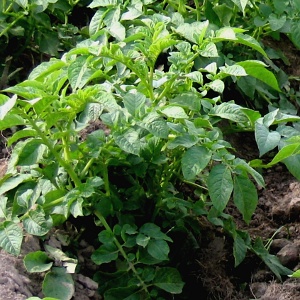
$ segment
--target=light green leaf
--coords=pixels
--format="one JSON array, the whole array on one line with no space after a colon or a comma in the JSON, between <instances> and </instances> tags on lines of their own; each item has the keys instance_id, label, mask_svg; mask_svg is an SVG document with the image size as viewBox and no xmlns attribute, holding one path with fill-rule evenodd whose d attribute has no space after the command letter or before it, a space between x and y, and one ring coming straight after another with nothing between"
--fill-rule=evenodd
<instances>
[{"instance_id":1,"label":"light green leaf","mask_svg":"<svg viewBox=\"0 0 300 300\"><path fill-rule=\"evenodd\" d=\"M264 125L257 122L256 121L255 128L255 139L257 143L259 149L260 157L264 155L264 154L278 146L281 139L281 135L277 132L276 131L270 132L268 128Z\"/></svg>"},{"instance_id":2,"label":"light green leaf","mask_svg":"<svg viewBox=\"0 0 300 300\"><path fill-rule=\"evenodd\" d=\"M219 57L218 51L216 45L213 43L212 42L208 43L200 52L200 55L204 57Z\"/></svg>"},{"instance_id":3,"label":"light green leaf","mask_svg":"<svg viewBox=\"0 0 300 300\"><path fill-rule=\"evenodd\" d=\"M141 126L146 129L155 136L161 138L167 138L169 133L169 128L167 125L166 121L161 119L157 119L150 122L148 122L144 120L143 121L140 125Z\"/></svg>"},{"instance_id":4,"label":"light green leaf","mask_svg":"<svg viewBox=\"0 0 300 300\"><path fill-rule=\"evenodd\" d=\"M123 41L125 38L126 34L126 30L124 26L119 22L115 22L108 27L108 32L119 41Z\"/></svg>"},{"instance_id":5,"label":"light green leaf","mask_svg":"<svg viewBox=\"0 0 300 300\"><path fill-rule=\"evenodd\" d=\"M216 38L212 39L215 41L224 40L236 40L236 34L233 28L229 27L223 27L216 31Z\"/></svg>"},{"instance_id":6,"label":"light green leaf","mask_svg":"<svg viewBox=\"0 0 300 300\"><path fill-rule=\"evenodd\" d=\"M173 29L176 33L182 36L189 41L197 44L199 41L199 37L203 35L203 33L205 33L207 29L209 24L208 21L203 21L205 22L195 22L190 24L186 23L183 24L178 26L178 27Z\"/></svg>"},{"instance_id":7,"label":"light green leaf","mask_svg":"<svg viewBox=\"0 0 300 300\"><path fill-rule=\"evenodd\" d=\"M136 238L136 242L138 245L143 247L144 249L147 246L150 240L150 237L143 234L139 233Z\"/></svg>"},{"instance_id":8,"label":"light green leaf","mask_svg":"<svg viewBox=\"0 0 300 300\"><path fill-rule=\"evenodd\" d=\"M32 252L26 255L23 260L26 270L31 273L38 272L44 272L50 270L53 264L53 262L49 262L50 260L48 256L45 252L41 251L34 251L36 252Z\"/></svg>"},{"instance_id":9,"label":"light green leaf","mask_svg":"<svg viewBox=\"0 0 300 300\"><path fill-rule=\"evenodd\" d=\"M6 220L7 216L7 207L6 209L7 201L7 197L4 197L2 194L0 197L0 218L5 218Z\"/></svg>"},{"instance_id":10,"label":"light green leaf","mask_svg":"<svg viewBox=\"0 0 300 300\"><path fill-rule=\"evenodd\" d=\"M185 112L183 108L178 106L172 106L170 105L166 107L162 109L161 108L161 112L168 117L178 119L187 119L189 118L187 114Z\"/></svg>"},{"instance_id":11,"label":"light green leaf","mask_svg":"<svg viewBox=\"0 0 300 300\"><path fill-rule=\"evenodd\" d=\"M265 187L265 184L263 176L250 166L246 161L239 158L236 158L234 161L236 167L242 169L251 175L259 186L264 187Z\"/></svg>"},{"instance_id":12,"label":"light green leaf","mask_svg":"<svg viewBox=\"0 0 300 300\"><path fill-rule=\"evenodd\" d=\"M17 95L13 95L12 97L8 97L8 96L0 94L0 121L2 121L10 110L14 107L15 104L17 99Z\"/></svg>"},{"instance_id":13,"label":"light green leaf","mask_svg":"<svg viewBox=\"0 0 300 300\"><path fill-rule=\"evenodd\" d=\"M18 224L8 221L4 221L0 226L0 247L4 249L7 252L16 256L20 254L22 241L23 239L23 232L20 226Z\"/></svg>"},{"instance_id":14,"label":"light green leaf","mask_svg":"<svg viewBox=\"0 0 300 300\"><path fill-rule=\"evenodd\" d=\"M25 230L30 234L38 236L42 236L46 234L52 228L53 224L53 222L51 216L45 216L44 212L40 206L38 206L35 210L31 210L27 213L25 218L23 220L23 225Z\"/></svg>"},{"instance_id":15,"label":"light green leaf","mask_svg":"<svg viewBox=\"0 0 300 300\"><path fill-rule=\"evenodd\" d=\"M51 269L51 271L46 274L43 283L42 287L43 293L45 296L50 297L57 298L61 300L70 300L73 296L75 292L74 282L72 276L66 272L65 268L60 267L56 267Z\"/></svg>"},{"instance_id":16,"label":"light green leaf","mask_svg":"<svg viewBox=\"0 0 300 300\"><path fill-rule=\"evenodd\" d=\"M193 146L184 153L181 160L182 168L183 175L186 180L194 180L199 173L207 166L211 158L211 153L206 147L202 146Z\"/></svg>"},{"instance_id":17,"label":"light green leaf","mask_svg":"<svg viewBox=\"0 0 300 300\"><path fill-rule=\"evenodd\" d=\"M221 119L226 119L239 123L244 123L248 122L248 118L244 113L241 106L238 105L233 103L224 102L223 104L217 105L213 108L209 114L212 116L217 116L223 118Z\"/></svg>"},{"instance_id":18,"label":"light green leaf","mask_svg":"<svg viewBox=\"0 0 300 300\"><path fill-rule=\"evenodd\" d=\"M287 276L294 278L300 278L300 270L298 270L293 273L293 274Z\"/></svg>"},{"instance_id":19,"label":"light green leaf","mask_svg":"<svg viewBox=\"0 0 300 300\"><path fill-rule=\"evenodd\" d=\"M146 102L146 98L145 95L138 92L136 93L127 93L123 98L124 105L125 107L132 116L136 116L137 117L144 107Z\"/></svg>"},{"instance_id":20,"label":"light green leaf","mask_svg":"<svg viewBox=\"0 0 300 300\"><path fill-rule=\"evenodd\" d=\"M20 150L19 155L17 163L20 166L30 166L35 164L39 162L43 157L45 151L46 151L47 147L43 144L41 140L37 139L30 139L32 140L27 140L24 144L21 151Z\"/></svg>"},{"instance_id":21,"label":"light green leaf","mask_svg":"<svg viewBox=\"0 0 300 300\"><path fill-rule=\"evenodd\" d=\"M135 130L130 128L125 132L123 134L117 133L117 132L113 134L113 136L117 145L123 150L128 153L131 153L137 155L139 154L141 146L139 135Z\"/></svg>"},{"instance_id":22,"label":"light green leaf","mask_svg":"<svg viewBox=\"0 0 300 300\"><path fill-rule=\"evenodd\" d=\"M270 29L271 27L272 31L276 31L283 27L286 22L286 15L284 14L278 17L276 14L272 13L269 17L268 19L270 24Z\"/></svg>"},{"instance_id":23,"label":"light green leaf","mask_svg":"<svg viewBox=\"0 0 300 300\"><path fill-rule=\"evenodd\" d=\"M155 276L154 281L154 285L172 294L180 294L182 291L184 284L182 281L180 274L177 269L168 267L163 267L165 268L159 268L156 273Z\"/></svg>"},{"instance_id":24,"label":"light green leaf","mask_svg":"<svg viewBox=\"0 0 300 300\"><path fill-rule=\"evenodd\" d=\"M286 166L289 171L293 176L299 180L300 180L300 155L298 154L299 155L295 155L285 158L283 161L283 162Z\"/></svg>"},{"instance_id":25,"label":"light green leaf","mask_svg":"<svg viewBox=\"0 0 300 300\"><path fill-rule=\"evenodd\" d=\"M222 212L225 208L230 198L231 194L233 190L233 182L230 170L229 168L222 164L218 164L213 167L209 174L207 183L208 187L209 194L213 204L217 211Z\"/></svg>"},{"instance_id":26,"label":"light green leaf","mask_svg":"<svg viewBox=\"0 0 300 300\"><path fill-rule=\"evenodd\" d=\"M257 40L252 37L252 36L240 33L238 33L236 34L237 40L237 42L241 44L245 45L257 51L263 55L263 56L267 58L268 57L266 53L261 46ZM249 75L249 73L246 68L246 71Z\"/></svg>"},{"instance_id":27,"label":"light green leaf","mask_svg":"<svg viewBox=\"0 0 300 300\"><path fill-rule=\"evenodd\" d=\"M20 139L22 139L26 137L34 137L38 134L37 133L35 130L31 129L25 129L27 128L20 130L15 133L10 137L8 138L7 142L7 146L11 146L12 144L16 142Z\"/></svg>"},{"instance_id":28,"label":"light green leaf","mask_svg":"<svg viewBox=\"0 0 300 300\"><path fill-rule=\"evenodd\" d=\"M219 79L217 79L205 85L207 86L214 91L218 93L223 93L225 86L223 81Z\"/></svg>"},{"instance_id":29,"label":"light green leaf","mask_svg":"<svg viewBox=\"0 0 300 300\"><path fill-rule=\"evenodd\" d=\"M20 174L15 177L11 177L9 178L1 184L0 189L0 195L4 194L4 193L13 189L23 182L28 180L32 178L32 175L30 174Z\"/></svg>"},{"instance_id":30,"label":"light green leaf","mask_svg":"<svg viewBox=\"0 0 300 300\"><path fill-rule=\"evenodd\" d=\"M276 164L286 159L287 158L300 153L300 144L298 143L295 144L291 144L287 145L280 149L280 150L275 156L270 163L267 164L267 167L271 167L271 166Z\"/></svg>"},{"instance_id":31,"label":"light green leaf","mask_svg":"<svg viewBox=\"0 0 300 300\"><path fill-rule=\"evenodd\" d=\"M275 76L271 71L267 70L263 64L261 62L248 60L250 61L245 61L239 62L236 64L242 66L245 70L247 74L262 81L277 91L282 91L279 87L278 82Z\"/></svg>"},{"instance_id":32,"label":"light green leaf","mask_svg":"<svg viewBox=\"0 0 300 300\"><path fill-rule=\"evenodd\" d=\"M245 9L249 1L250 0L231 0L233 3L237 5L237 6L242 12L244 14Z\"/></svg>"},{"instance_id":33,"label":"light green leaf","mask_svg":"<svg viewBox=\"0 0 300 300\"><path fill-rule=\"evenodd\" d=\"M246 76L248 75L245 70L244 68L239 65L231 65L233 66L220 67L220 73L222 73L233 76Z\"/></svg>"},{"instance_id":34,"label":"light green leaf","mask_svg":"<svg viewBox=\"0 0 300 300\"><path fill-rule=\"evenodd\" d=\"M82 88L85 86L93 72L89 67L88 64L89 64L90 56L79 56L69 65L68 70L68 75L69 81L73 90L74 91Z\"/></svg>"},{"instance_id":35,"label":"light green leaf","mask_svg":"<svg viewBox=\"0 0 300 300\"><path fill-rule=\"evenodd\" d=\"M170 250L168 244L165 240L158 240L152 239L148 242L147 249L148 253L153 257L156 259L163 261L164 260L168 260L168 255Z\"/></svg>"},{"instance_id":36,"label":"light green leaf","mask_svg":"<svg viewBox=\"0 0 300 300\"><path fill-rule=\"evenodd\" d=\"M1 119L0 122L0 130L4 130L5 129L15 127L13 126L25 125L25 121L21 116L14 114L7 114L2 121Z\"/></svg>"},{"instance_id":37,"label":"light green leaf","mask_svg":"<svg viewBox=\"0 0 300 300\"><path fill-rule=\"evenodd\" d=\"M179 146L182 146L186 148L189 148L193 146L198 142L199 138L196 137L196 136L189 134L183 134L185 135L175 137L175 139L170 141L170 142L167 147L169 149L174 149Z\"/></svg>"},{"instance_id":38,"label":"light green leaf","mask_svg":"<svg viewBox=\"0 0 300 300\"><path fill-rule=\"evenodd\" d=\"M234 178L234 186L233 199L236 206L241 213L242 213L244 221L248 224L250 224L249 223L258 203L258 197L256 188L250 179L246 176L240 175L236 175Z\"/></svg>"},{"instance_id":39,"label":"light green leaf","mask_svg":"<svg viewBox=\"0 0 300 300\"><path fill-rule=\"evenodd\" d=\"M117 4L117 0L93 0L88 6L88 7L93 8L99 7L103 7L116 6Z\"/></svg>"}]
</instances>

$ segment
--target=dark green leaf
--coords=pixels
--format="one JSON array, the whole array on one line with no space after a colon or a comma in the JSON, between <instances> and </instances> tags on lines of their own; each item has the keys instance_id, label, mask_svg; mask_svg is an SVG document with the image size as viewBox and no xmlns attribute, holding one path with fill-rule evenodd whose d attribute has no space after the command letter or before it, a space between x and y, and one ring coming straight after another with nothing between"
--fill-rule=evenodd
<instances>
[{"instance_id":1,"label":"dark green leaf","mask_svg":"<svg viewBox=\"0 0 300 300\"><path fill-rule=\"evenodd\" d=\"M166 267L164 268L159 268L156 273L155 276L154 281L154 285L172 294L180 294L182 291L184 284L182 281L180 274L175 268Z\"/></svg>"}]
</instances>

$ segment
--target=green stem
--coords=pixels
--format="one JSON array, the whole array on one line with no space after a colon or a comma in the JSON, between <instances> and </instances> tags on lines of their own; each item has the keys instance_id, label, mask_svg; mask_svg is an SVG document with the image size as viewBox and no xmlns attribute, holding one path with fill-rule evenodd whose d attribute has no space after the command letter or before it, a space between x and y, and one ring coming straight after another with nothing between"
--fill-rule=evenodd
<instances>
[{"instance_id":1,"label":"green stem","mask_svg":"<svg viewBox=\"0 0 300 300\"><path fill-rule=\"evenodd\" d=\"M129 269L131 269L134 274L139 281L142 288L147 294L149 293L147 287L142 279L139 275L134 265L129 259L121 244L120 244L118 240L115 236L111 228L108 224L105 219L100 212L96 211L94 213L99 219L103 225L106 230L112 235L113 235L114 242L121 254L127 262Z\"/></svg>"},{"instance_id":2,"label":"green stem","mask_svg":"<svg viewBox=\"0 0 300 300\"><path fill-rule=\"evenodd\" d=\"M149 96L152 101L154 100L153 85L153 78L154 68L152 67L150 68L149 81L149 94L150 94Z\"/></svg>"},{"instance_id":3,"label":"green stem","mask_svg":"<svg viewBox=\"0 0 300 300\"><path fill-rule=\"evenodd\" d=\"M94 163L95 159L94 157L92 158L91 158L85 166L84 168L79 175L80 179L81 178L86 174L93 163Z\"/></svg>"},{"instance_id":4,"label":"green stem","mask_svg":"<svg viewBox=\"0 0 300 300\"><path fill-rule=\"evenodd\" d=\"M105 162L104 162L102 166L103 168L102 177L103 175L104 184L105 186L106 196L110 196L111 192L110 194L110 187L108 173L108 168Z\"/></svg>"},{"instance_id":5,"label":"green stem","mask_svg":"<svg viewBox=\"0 0 300 300\"><path fill-rule=\"evenodd\" d=\"M21 15L12 22L4 28L2 32L0 32L0 37L8 32L22 17L23 19L23 15Z\"/></svg>"},{"instance_id":6,"label":"green stem","mask_svg":"<svg viewBox=\"0 0 300 300\"><path fill-rule=\"evenodd\" d=\"M64 160L56 150L49 140L36 124L33 119L27 116L27 114L24 114L31 125L36 131L39 136L42 140L43 142L54 156L59 164L65 169L76 186L80 186L81 182L79 178L75 172L72 165L68 162Z\"/></svg>"},{"instance_id":7,"label":"green stem","mask_svg":"<svg viewBox=\"0 0 300 300\"><path fill-rule=\"evenodd\" d=\"M194 0L194 2L196 10L197 17L197 21L200 21L201 19L201 15L200 11L199 0Z\"/></svg>"}]
</instances>

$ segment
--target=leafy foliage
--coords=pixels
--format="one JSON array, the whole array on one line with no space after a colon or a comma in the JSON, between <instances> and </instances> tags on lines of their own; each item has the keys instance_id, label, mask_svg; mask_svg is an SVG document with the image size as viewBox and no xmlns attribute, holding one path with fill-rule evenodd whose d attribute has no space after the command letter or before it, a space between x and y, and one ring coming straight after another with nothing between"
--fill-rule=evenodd
<instances>
[{"instance_id":1,"label":"leafy foliage","mask_svg":"<svg viewBox=\"0 0 300 300\"><path fill-rule=\"evenodd\" d=\"M269 167L281 161L299 178L299 162L298 117L270 105L270 112L263 116L256 110L242 106L231 99L224 99L223 94L227 86L233 83L247 96L254 98L255 93L272 95L282 93L278 80L267 64L268 55L258 41L235 23L242 16L248 16L251 8L257 8L255 1L214 1L207 1L200 7L197 0L191 7L183 1L142 1L92 0L87 6L95 11L84 34L71 47L66 47L61 58L57 57L59 39L45 36L46 46L39 34L36 42L42 51L54 57L33 69L26 80L6 88L0 96L0 130L22 125L9 139L8 143L14 146L6 175L1 179L0 246L13 255L19 255L24 232L43 237L55 226L60 225L72 217L76 218L95 217L98 231L97 248L92 256L92 261L100 267L94 278L100 283L99 292L107 299L162 299L169 294L182 294L184 283L171 255L175 245L172 237L179 231L196 238L202 228L194 225L198 217L205 216L212 224L222 227L233 240L233 251L236 266L242 262L249 250L260 256L277 276L291 274L268 252L260 239L252 242L248 233L237 229L232 216L226 214L226 208L231 198L245 221L249 223L257 205L258 198L255 185L264 186L264 179L254 167ZM25 266L30 272L48 271L43 286L44 296L68 300L72 297L74 286L70 275L65 269L53 265L53 259L73 265L77 263L53 249L47 249L49 255L43 252L30 253L25 259ZM16 1L15 6L6 1L1 5L4 17L13 9L12 17L20 20L30 12L30 20L44 24L49 17L47 13L67 17L78 2L53 0L40 2ZM224 120L231 131L254 131L261 157L278 146L279 151L267 165L259 160L248 162L234 156L231 145L223 138ZM275 19L270 13L267 21L272 29L280 30L284 17ZM57 283L68 287L63 291L52 290ZM194 189L191 195L184 193L183 186ZM98 124L99 129L88 132L91 124ZM2 35L11 32L16 20ZM236 58L228 53L238 51ZM276 2L276 10L282 7Z\"/></svg>"}]
</instances>

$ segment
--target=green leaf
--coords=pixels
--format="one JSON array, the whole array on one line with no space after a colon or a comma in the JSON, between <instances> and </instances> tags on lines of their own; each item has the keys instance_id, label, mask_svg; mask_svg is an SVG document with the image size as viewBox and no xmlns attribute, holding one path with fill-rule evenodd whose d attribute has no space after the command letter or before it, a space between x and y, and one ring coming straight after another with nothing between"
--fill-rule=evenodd
<instances>
[{"instance_id":1,"label":"green leaf","mask_svg":"<svg viewBox=\"0 0 300 300\"><path fill-rule=\"evenodd\" d=\"M93 0L88 6L88 7L93 8L99 7L103 7L116 6L117 4L117 0Z\"/></svg>"},{"instance_id":2,"label":"green leaf","mask_svg":"<svg viewBox=\"0 0 300 300\"><path fill-rule=\"evenodd\" d=\"M238 234L236 234L236 236L234 238L233 250L235 261L235 267L236 267L245 259L248 247L243 238Z\"/></svg>"},{"instance_id":3,"label":"green leaf","mask_svg":"<svg viewBox=\"0 0 300 300\"><path fill-rule=\"evenodd\" d=\"M121 287L111 288L107 290L104 294L104 299L107 300L121 300L119 299L126 300L138 300L147 299L148 295L139 287L135 284L136 285L125 287Z\"/></svg>"},{"instance_id":4,"label":"green leaf","mask_svg":"<svg viewBox=\"0 0 300 300\"><path fill-rule=\"evenodd\" d=\"M154 285L160 288L169 293L174 294L181 294L184 284L182 281L180 274L177 269L168 267L163 267L165 268L159 268L156 273L155 276L154 281Z\"/></svg>"},{"instance_id":5,"label":"green leaf","mask_svg":"<svg viewBox=\"0 0 300 300\"><path fill-rule=\"evenodd\" d=\"M299 49L300 49L300 30L299 32L300 20L297 18L293 19L292 21L290 35L290 37L295 46ZM300 12L300 9L299 10Z\"/></svg>"},{"instance_id":6,"label":"green leaf","mask_svg":"<svg viewBox=\"0 0 300 300\"><path fill-rule=\"evenodd\" d=\"M15 133L10 137L8 138L7 142L7 146L11 146L11 145L19 140L24 138L27 137L33 137L37 135L37 132L35 130L31 129L26 129L20 130Z\"/></svg>"},{"instance_id":7,"label":"green leaf","mask_svg":"<svg viewBox=\"0 0 300 300\"><path fill-rule=\"evenodd\" d=\"M203 49L199 52L201 56L206 57L219 57L218 51L216 45L213 43L211 42L206 45L205 45L204 49Z\"/></svg>"},{"instance_id":8,"label":"green leaf","mask_svg":"<svg viewBox=\"0 0 300 300\"><path fill-rule=\"evenodd\" d=\"M294 278L300 278L300 270L298 270L296 271L290 275L288 275L289 277Z\"/></svg>"},{"instance_id":9,"label":"green leaf","mask_svg":"<svg viewBox=\"0 0 300 300\"><path fill-rule=\"evenodd\" d=\"M9 97L5 95L0 94L0 121L2 121L10 110L14 107L17 99L17 95L13 95L12 97Z\"/></svg>"},{"instance_id":10,"label":"green leaf","mask_svg":"<svg viewBox=\"0 0 300 300\"><path fill-rule=\"evenodd\" d=\"M70 300L73 296L75 292L74 282L71 275L67 273L66 272L65 268L60 267L56 267L46 274L44 279L42 287L43 293L45 296L50 297L57 298L61 300Z\"/></svg>"},{"instance_id":11,"label":"green leaf","mask_svg":"<svg viewBox=\"0 0 300 300\"><path fill-rule=\"evenodd\" d=\"M242 12L244 14L245 9L249 1L250 0L231 0L236 6L237 4L237 6Z\"/></svg>"},{"instance_id":12,"label":"green leaf","mask_svg":"<svg viewBox=\"0 0 300 300\"><path fill-rule=\"evenodd\" d=\"M41 251L36 251L28 254L24 257L24 264L27 271L31 273L38 272L44 272L50 270L53 264L53 262L49 262L49 258L47 254L45 252Z\"/></svg>"},{"instance_id":13,"label":"green leaf","mask_svg":"<svg viewBox=\"0 0 300 300\"><path fill-rule=\"evenodd\" d=\"M268 57L266 53L262 48L258 41L252 37L248 35L240 33L238 33L236 34L237 40L237 42L241 44L245 45L257 51L263 55L263 56L267 58ZM248 70L245 68L247 73L249 74ZM238 64L240 64L239 62Z\"/></svg>"},{"instance_id":14,"label":"green leaf","mask_svg":"<svg viewBox=\"0 0 300 300\"><path fill-rule=\"evenodd\" d=\"M277 91L282 91L279 87L278 82L275 76L271 71L267 70L265 66L262 62L258 61L254 61L248 60L249 61L244 61L236 63L238 65L242 66L245 70L247 74L262 81Z\"/></svg>"},{"instance_id":15,"label":"green leaf","mask_svg":"<svg viewBox=\"0 0 300 300\"><path fill-rule=\"evenodd\" d=\"M25 125L25 121L21 116L14 114L6 114L6 115L3 120L0 120L0 130L6 130L4 129L15 127L13 126Z\"/></svg>"},{"instance_id":16,"label":"green leaf","mask_svg":"<svg viewBox=\"0 0 300 300\"><path fill-rule=\"evenodd\" d=\"M68 75L69 81L73 90L74 91L83 88L86 84L91 76L93 72L89 67L90 56L79 56L69 65L68 70Z\"/></svg>"},{"instance_id":17,"label":"green leaf","mask_svg":"<svg viewBox=\"0 0 300 300\"><path fill-rule=\"evenodd\" d=\"M8 178L6 181L1 184L0 189L0 195L1 195L13 189L23 182L28 180L32 178L32 175L30 174L21 174L14 177Z\"/></svg>"},{"instance_id":18,"label":"green leaf","mask_svg":"<svg viewBox=\"0 0 300 300\"><path fill-rule=\"evenodd\" d=\"M289 171L293 176L299 180L300 180L300 155L298 154L299 155L295 155L285 158L283 161L283 162L286 166Z\"/></svg>"},{"instance_id":19,"label":"green leaf","mask_svg":"<svg viewBox=\"0 0 300 300\"><path fill-rule=\"evenodd\" d=\"M209 174L207 183L208 187L209 194L213 204L217 211L222 212L225 208L230 198L231 194L233 190L233 182L230 169L226 166L222 164L218 164L213 167Z\"/></svg>"},{"instance_id":20,"label":"green leaf","mask_svg":"<svg viewBox=\"0 0 300 300\"><path fill-rule=\"evenodd\" d=\"M259 186L264 187L265 187L265 184L263 176L254 169L245 161L239 158L236 158L234 162L236 167L242 169L251 175Z\"/></svg>"},{"instance_id":21,"label":"green leaf","mask_svg":"<svg viewBox=\"0 0 300 300\"><path fill-rule=\"evenodd\" d=\"M188 119L188 115L187 115L182 107L176 106L172 106L170 105L166 107L162 109L161 108L161 112L168 117L176 119Z\"/></svg>"},{"instance_id":22,"label":"green leaf","mask_svg":"<svg viewBox=\"0 0 300 300\"><path fill-rule=\"evenodd\" d=\"M16 256L20 254L22 241L23 239L23 232L20 226L18 224L8 221L4 221L0 226L0 247L4 249L7 252Z\"/></svg>"},{"instance_id":23,"label":"green leaf","mask_svg":"<svg viewBox=\"0 0 300 300\"><path fill-rule=\"evenodd\" d=\"M156 259L163 261L164 260L168 260L168 256L170 249L167 242L164 240L156 240L152 239L148 242L147 249L148 253L153 257Z\"/></svg>"},{"instance_id":24,"label":"green leaf","mask_svg":"<svg viewBox=\"0 0 300 300\"><path fill-rule=\"evenodd\" d=\"M270 28L274 31L276 31L283 27L286 22L286 15L284 14L278 17L276 14L273 13L269 16L268 21L269 19Z\"/></svg>"},{"instance_id":25,"label":"green leaf","mask_svg":"<svg viewBox=\"0 0 300 300\"><path fill-rule=\"evenodd\" d=\"M279 260L275 255L271 255L265 247L261 238L257 238L254 243L252 247L252 249L256 255L258 255L265 263L271 270L276 276L280 281L281 279L281 275L291 275L292 271L282 265Z\"/></svg>"},{"instance_id":26,"label":"green leaf","mask_svg":"<svg viewBox=\"0 0 300 300\"><path fill-rule=\"evenodd\" d=\"M113 134L113 136L117 145L123 150L128 153L131 153L137 155L139 154L141 146L139 135L135 130L130 128L125 132L123 134L117 133L117 132Z\"/></svg>"},{"instance_id":27,"label":"green leaf","mask_svg":"<svg viewBox=\"0 0 300 300\"><path fill-rule=\"evenodd\" d=\"M6 220L7 216L7 210L6 205L7 207L7 202L8 198L1 195L0 198L0 218L5 218Z\"/></svg>"},{"instance_id":28,"label":"green leaf","mask_svg":"<svg viewBox=\"0 0 300 300\"><path fill-rule=\"evenodd\" d=\"M31 210L27 213L25 218L23 220L23 225L25 230L32 235L41 236L45 235L52 227L53 223L52 218L49 216L45 216L44 212L40 206L38 206L35 210Z\"/></svg>"},{"instance_id":29,"label":"green leaf","mask_svg":"<svg viewBox=\"0 0 300 300\"><path fill-rule=\"evenodd\" d=\"M172 239L166 235L166 234L161 231L160 227L152 223L146 223L140 228L139 232L152 238L157 239L161 239L166 240L172 242Z\"/></svg>"},{"instance_id":30,"label":"green leaf","mask_svg":"<svg viewBox=\"0 0 300 300\"><path fill-rule=\"evenodd\" d=\"M43 158L44 152L45 152L47 148L42 142L40 139L30 139L32 140L27 140L24 144L21 151L20 150L19 157L17 163L18 165L23 166L30 166L35 164L39 162Z\"/></svg>"},{"instance_id":31,"label":"green leaf","mask_svg":"<svg viewBox=\"0 0 300 300\"><path fill-rule=\"evenodd\" d=\"M260 122L256 122L255 127L255 139L257 143L259 149L260 157L264 155L264 154L278 146L281 139L281 135L277 132L276 131L270 132L268 128L264 125L259 123Z\"/></svg>"},{"instance_id":32,"label":"green leaf","mask_svg":"<svg viewBox=\"0 0 300 300\"><path fill-rule=\"evenodd\" d=\"M275 156L270 163L267 164L267 167L271 167L271 166L276 164L294 155L299 154L300 150L300 144L298 143L294 143L296 144L291 144L287 145L280 149L280 150Z\"/></svg>"},{"instance_id":33,"label":"green leaf","mask_svg":"<svg viewBox=\"0 0 300 300\"><path fill-rule=\"evenodd\" d=\"M257 191L255 186L250 179L246 176L241 175L238 175L234 176L234 186L233 199L236 206L241 213L242 213L244 221L248 224L250 224L249 223L258 203L258 198Z\"/></svg>"},{"instance_id":34,"label":"green leaf","mask_svg":"<svg viewBox=\"0 0 300 300\"><path fill-rule=\"evenodd\" d=\"M91 257L92 260L95 264L100 265L104 263L108 263L117 259L118 257L118 250L114 244L105 244L105 246L101 246L95 251L93 253Z\"/></svg>"},{"instance_id":35,"label":"green leaf","mask_svg":"<svg viewBox=\"0 0 300 300\"><path fill-rule=\"evenodd\" d=\"M241 106L238 105L233 103L224 102L222 104L214 106L212 110L208 113L212 116L217 116L223 118L221 119L226 119L239 123L244 123L248 122L248 118L244 113Z\"/></svg>"},{"instance_id":36,"label":"green leaf","mask_svg":"<svg viewBox=\"0 0 300 300\"><path fill-rule=\"evenodd\" d=\"M213 11L216 13L222 24L223 25L228 26L230 25L230 21L233 15L233 13L232 8L228 7L224 2L223 4L217 5L213 7Z\"/></svg>"},{"instance_id":37,"label":"green leaf","mask_svg":"<svg viewBox=\"0 0 300 300\"><path fill-rule=\"evenodd\" d=\"M206 86L207 86L214 91L221 94L222 93L223 93L225 86L223 81L219 79L217 79L213 81L206 84Z\"/></svg>"},{"instance_id":38,"label":"green leaf","mask_svg":"<svg viewBox=\"0 0 300 300\"><path fill-rule=\"evenodd\" d=\"M134 116L138 117L140 112L141 112L143 107L144 107L146 102L146 96L138 92L136 93L128 93L124 96L123 100L125 108L127 108L128 112L133 116Z\"/></svg>"},{"instance_id":39,"label":"green leaf","mask_svg":"<svg viewBox=\"0 0 300 300\"><path fill-rule=\"evenodd\" d=\"M143 234L139 233L136 238L136 242L138 245L143 247L144 249L147 246L150 240L150 237Z\"/></svg>"},{"instance_id":40,"label":"green leaf","mask_svg":"<svg viewBox=\"0 0 300 300\"><path fill-rule=\"evenodd\" d=\"M58 33L54 31L44 31L46 30L37 32L37 39L36 41L39 47L39 51L48 54L52 56L56 56L58 52L60 42L58 38Z\"/></svg>"},{"instance_id":41,"label":"green leaf","mask_svg":"<svg viewBox=\"0 0 300 300\"><path fill-rule=\"evenodd\" d=\"M205 22L195 22L190 24L186 23L183 24L178 26L178 27L173 29L176 33L182 36L189 41L197 44L199 41L199 37L203 35L203 33L205 33L207 29L209 24L208 21L203 21Z\"/></svg>"},{"instance_id":42,"label":"green leaf","mask_svg":"<svg viewBox=\"0 0 300 300\"><path fill-rule=\"evenodd\" d=\"M197 143L199 139L195 136L190 134L186 134L182 136L178 136L168 144L167 148L170 149L174 149L179 146L182 146L186 148L189 148L193 146Z\"/></svg>"},{"instance_id":43,"label":"green leaf","mask_svg":"<svg viewBox=\"0 0 300 300\"><path fill-rule=\"evenodd\" d=\"M186 180L194 180L199 173L207 166L210 161L211 157L211 153L206 147L202 146L194 146L189 149L183 154L181 162L183 175Z\"/></svg>"},{"instance_id":44,"label":"green leaf","mask_svg":"<svg viewBox=\"0 0 300 300\"><path fill-rule=\"evenodd\" d=\"M220 74L224 73L225 74L233 76L246 76L248 75L243 67L239 65L231 65L233 66L220 67Z\"/></svg>"}]
</instances>

